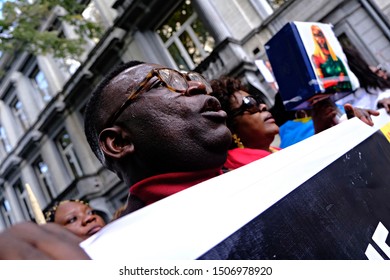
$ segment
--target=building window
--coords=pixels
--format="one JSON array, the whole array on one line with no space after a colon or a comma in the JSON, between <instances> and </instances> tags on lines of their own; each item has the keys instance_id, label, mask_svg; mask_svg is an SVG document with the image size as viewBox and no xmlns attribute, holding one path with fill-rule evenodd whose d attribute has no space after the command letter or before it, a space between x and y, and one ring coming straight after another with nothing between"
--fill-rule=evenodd
<instances>
[{"instance_id":1,"label":"building window","mask_svg":"<svg viewBox=\"0 0 390 280\"><path fill-rule=\"evenodd\" d=\"M172 14L168 20L161 25L157 30L157 32L161 38L165 46L171 54L179 69L184 70L190 70L196 67L205 58L211 53L214 47L215 43L214 39L205 28L203 24L199 19L197 15L193 10L190 0L186 0L182 6Z\"/></svg>"},{"instance_id":2,"label":"building window","mask_svg":"<svg viewBox=\"0 0 390 280\"><path fill-rule=\"evenodd\" d=\"M57 138L57 142L62 156L69 171L75 177L81 177L83 174L79 161L77 157L69 134L67 131L63 130L59 135Z\"/></svg>"},{"instance_id":3,"label":"building window","mask_svg":"<svg viewBox=\"0 0 390 280\"><path fill-rule=\"evenodd\" d=\"M284 4L289 1L287 0L250 0L251 3L262 18L265 19L272 14Z\"/></svg>"},{"instance_id":4,"label":"building window","mask_svg":"<svg viewBox=\"0 0 390 280\"><path fill-rule=\"evenodd\" d=\"M39 158L35 161L33 165L35 170L43 192L45 196L48 201L53 200L55 196L54 187L54 185L52 181L52 177L50 173L50 171L47 164L43 161L41 157L37 157Z\"/></svg>"},{"instance_id":5,"label":"building window","mask_svg":"<svg viewBox=\"0 0 390 280\"><path fill-rule=\"evenodd\" d=\"M56 61L59 63L60 67L70 75L73 75L77 70L80 67L81 63L77 60L73 58L69 57L65 57L63 58L56 58ZM59 23L54 27L60 32L58 37L65 38L65 35L63 31L60 31L61 27L59 21L55 21Z\"/></svg>"},{"instance_id":6,"label":"building window","mask_svg":"<svg viewBox=\"0 0 390 280\"><path fill-rule=\"evenodd\" d=\"M11 103L11 107L13 114L16 118L20 124L20 125L25 132L28 128L29 128L30 124L24 109L23 104L18 98L14 98L12 102Z\"/></svg>"},{"instance_id":7,"label":"building window","mask_svg":"<svg viewBox=\"0 0 390 280\"><path fill-rule=\"evenodd\" d=\"M43 103L47 103L53 98L50 94L48 81L47 80L44 73L37 67L39 66L35 66L30 76L30 78L35 89L39 94L41 99L45 102Z\"/></svg>"},{"instance_id":8,"label":"building window","mask_svg":"<svg viewBox=\"0 0 390 280\"><path fill-rule=\"evenodd\" d=\"M12 150L12 146L9 141L9 139L6 132L5 128L0 124L0 144L2 149L7 153L8 153Z\"/></svg>"},{"instance_id":9,"label":"building window","mask_svg":"<svg viewBox=\"0 0 390 280\"><path fill-rule=\"evenodd\" d=\"M82 17L86 20L101 26L103 26L103 20L102 16L96 6L94 2L95 1L90 1L90 2L82 13ZM97 37L95 37L91 39L94 43L98 43L100 39Z\"/></svg>"},{"instance_id":10,"label":"building window","mask_svg":"<svg viewBox=\"0 0 390 280\"><path fill-rule=\"evenodd\" d=\"M19 179L13 184L13 188L18 199L19 203L19 205L23 214L24 219L27 220L32 220L35 218L34 217L31 212L29 205L27 193L20 179Z\"/></svg>"},{"instance_id":11,"label":"building window","mask_svg":"<svg viewBox=\"0 0 390 280\"><path fill-rule=\"evenodd\" d=\"M13 220L11 214L11 206L9 202L6 198L2 197L0 197L0 213L1 217L5 224L5 225L9 227L10 226L13 224ZM1 189L2 193L4 193L4 191L5 190Z\"/></svg>"},{"instance_id":12,"label":"building window","mask_svg":"<svg viewBox=\"0 0 390 280\"><path fill-rule=\"evenodd\" d=\"M67 74L72 75L74 74L81 64L79 61L70 57L56 57L55 59L61 69L63 69ZM57 18L53 21L53 22L51 27L47 30L58 32L58 37L61 38L65 39L66 38L61 21Z\"/></svg>"},{"instance_id":13,"label":"building window","mask_svg":"<svg viewBox=\"0 0 390 280\"><path fill-rule=\"evenodd\" d=\"M267 0L267 1L271 7L274 11L280 8L284 3L288 2L288 0Z\"/></svg>"},{"instance_id":14,"label":"building window","mask_svg":"<svg viewBox=\"0 0 390 280\"><path fill-rule=\"evenodd\" d=\"M69 58L59 58L58 57L57 62L58 60L61 66L60 67L64 69L68 74L73 75L77 70L80 66L82 64L78 61L74 59L67 57Z\"/></svg>"}]
</instances>

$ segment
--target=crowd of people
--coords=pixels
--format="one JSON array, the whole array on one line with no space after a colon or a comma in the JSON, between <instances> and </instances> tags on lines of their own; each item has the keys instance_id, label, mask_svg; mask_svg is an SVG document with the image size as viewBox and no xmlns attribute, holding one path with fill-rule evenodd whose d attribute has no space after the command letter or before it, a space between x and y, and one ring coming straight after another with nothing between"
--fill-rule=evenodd
<instances>
[{"instance_id":1,"label":"crowd of people","mask_svg":"<svg viewBox=\"0 0 390 280\"><path fill-rule=\"evenodd\" d=\"M114 172L129 188L128 201L114 217L118 218L204 181L262 158L281 149L272 145L274 138L279 132L279 126L259 95L251 94L239 79L225 76L208 82L201 74L194 72L183 73L157 64L135 61L131 61L118 67L105 77L92 93L85 112L85 133L90 147L103 166ZM88 259L88 255L77 245L83 240L100 231L106 224L103 218L85 202L74 200L60 202L46 213L48 223L43 225L27 222L16 225L0 233L0 259ZM316 134L336 124L334 119L338 107L326 100L314 105L312 115ZM350 102L343 105L349 118L355 116L372 126L371 115L378 115L374 107L360 109ZM368 95L386 88L381 85L361 82ZM389 110L388 99L379 98L377 103Z\"/></svg>"}]
</instances>

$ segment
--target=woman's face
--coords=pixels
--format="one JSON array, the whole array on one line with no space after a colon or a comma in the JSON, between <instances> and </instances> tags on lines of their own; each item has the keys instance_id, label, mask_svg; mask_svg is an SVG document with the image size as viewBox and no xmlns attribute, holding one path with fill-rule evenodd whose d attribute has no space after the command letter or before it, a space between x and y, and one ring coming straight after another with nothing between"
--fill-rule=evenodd
<instances>
[{"instance_id":1,"label":"woman's face","mask_svg":"<svg viewBox=\"0 0 390 280\"><path fill-rule=\"evenodd\" d=\"M237 134L246 148L261 149L268 149L274 138L279 132L279 128L276 124L272 114L267 110L267 106L263 103L257 104L256 103L252 106L257 106L256 110L245 110L240 114L233 118L233 127L232 132ZM251 95L244 91L238 91L231 97L230 102L232 110L240 108L243 103L243 97Z\"/></svg>"},{"instance_id":2,"label":"woman's face","mask_svg":"<svg viewBox=\"0 0 390 280\"><path fill-rule=\"evenodd\" d=\"M321 48L326 48L327 50L326 40L324 35L321 29L317 27L312 27L312 33L314 38L317 42Z\"/></svg>"},{"instance_id":3,"label":"woman's face","mask_svg":"<svg viewBox=\"0 0 390 280\"><path fill-rule=\"evenodd\" d=\"M69 201L59 205L55 213L55 217L54 222L63 226L78 236L84 239L89 237L97 232L105 226L105 222L101 216L97 215L91 207L80 202Z\"/></svg>"}]
</instances>

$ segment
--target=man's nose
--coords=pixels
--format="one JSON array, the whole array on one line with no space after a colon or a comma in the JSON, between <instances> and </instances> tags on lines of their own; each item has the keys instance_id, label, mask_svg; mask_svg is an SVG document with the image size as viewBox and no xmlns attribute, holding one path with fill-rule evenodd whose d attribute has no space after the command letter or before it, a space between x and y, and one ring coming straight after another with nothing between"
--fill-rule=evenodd
<instances>
[{"instance_id":1,"label":"man's nose","mask_svg":"<svg viewBox=\"0 0 390 280\"><path fill-rule=\"evenodd\" d=\"M187 81L188 85L188 87L186 95L192 96L195 95L204 94L208 94L206 85L202 82L198 81Z\"/></svg>"}]
</instances>

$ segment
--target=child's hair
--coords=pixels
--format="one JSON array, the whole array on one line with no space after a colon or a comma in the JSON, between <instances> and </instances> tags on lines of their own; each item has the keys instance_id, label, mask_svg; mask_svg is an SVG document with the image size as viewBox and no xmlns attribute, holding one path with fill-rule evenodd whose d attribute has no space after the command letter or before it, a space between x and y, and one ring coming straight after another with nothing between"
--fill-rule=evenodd
<instances>
[{"instance_id":1,"label":"child's hair","mask_svg":"<svg viewBox=\"0 0 390 280\"><path fill-rule=\"evenodd\" d=\"M65 200L58 202L57 202L49 209L45 212L45 216L46 222L54 222L55 220L55 214L58 207L60 205L64 203L71 202L77 202L81 203L85 205L90 205L86 202L81 200L75 199L68 199L70 200Z\"/></svg>"}]
</instances>

